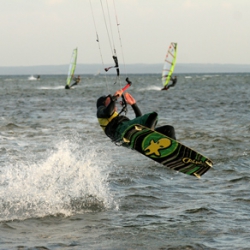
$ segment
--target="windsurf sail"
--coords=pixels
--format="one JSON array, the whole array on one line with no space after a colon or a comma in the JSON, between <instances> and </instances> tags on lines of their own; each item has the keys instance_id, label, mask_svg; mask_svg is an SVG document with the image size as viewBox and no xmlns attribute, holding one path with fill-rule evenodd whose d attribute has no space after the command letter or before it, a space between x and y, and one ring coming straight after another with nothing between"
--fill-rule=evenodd
<instances>
[{"instance_id":1,"label":"windsurf sail","mask_svg":"<svg viewBox=\"0 0 250 250\"><path fill-rule=\"evenodd\" d=\"M68 86L70 86L70 81L71 83L72 78L74 75L75 70L76 66L77 58L77 49L78 48L74 49L72 55L70 64L68 72L68 74L66 82L66 86L70 87Z\"/></svg>"},{"instance_id":2,"label":"windsurf sail","mask_svg":"<svg viewBox=\"0 0 250 250\"><path fill-rule=\"evenodd\" d=\"M177 50L177 43L173 43L173 41L170 45L166 55L163 67L162 74L162 83L164 87L168 85L169 82L174 71L175 66L176 62Z\"/></svg>"}]
</instances>

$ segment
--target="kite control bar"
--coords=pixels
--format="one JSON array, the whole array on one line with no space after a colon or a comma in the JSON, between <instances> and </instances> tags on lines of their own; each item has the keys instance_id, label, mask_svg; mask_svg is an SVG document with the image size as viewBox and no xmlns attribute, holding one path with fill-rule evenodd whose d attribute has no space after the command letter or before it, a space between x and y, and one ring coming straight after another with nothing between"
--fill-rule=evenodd
<instances>
[{"instance_id":1,"label":"kite control bar","mask_svg":"<svg viewBox=\"0 0 250 250\"><path fill-rule=\"evenodd\" d=\"M123 93L127 88L128 90L128 86L129 88L132 84L132 83L127 76L126 81L127 83L125 87L121 89L123 90Z\"/></svg>"},{"instance_id":2,"label":"kite control bar","mask_svg":"<svg viewBox=\"0 0 250 250\"><path fill-rule=\"evenodd\" d=\"M126 81L127 83L122 89L123 92L129 88L132 84L132 83L127 76ZM112 96L112 99L115 100L116 100L118 96Z\"/></svg>"},{"instance_id":3,"label":"kite control bar","mask_svg":"<svg viewBox=\"0 0 250 250\"><path fill-rule=\"evenodd\" d=\"M123 112L125 112L126 115L127 109L127 103L123 94L121 95L122 99L121 106L122 104L122 109L119 113L119 115ZM132 83L127 76L126 81L127 83L122 89L123 92L128 89L131 85ZM119 96L117 95L115 96L110 96L113 101L116 101Z\"/></svg>"}]
</instances>

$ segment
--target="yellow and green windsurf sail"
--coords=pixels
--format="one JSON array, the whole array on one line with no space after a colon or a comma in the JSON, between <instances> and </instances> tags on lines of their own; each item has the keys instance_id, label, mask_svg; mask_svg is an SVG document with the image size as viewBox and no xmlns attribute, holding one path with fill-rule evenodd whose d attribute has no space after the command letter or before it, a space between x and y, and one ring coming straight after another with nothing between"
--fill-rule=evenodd
<instances>
[{"instance_id":1,"label":"yellow and green windsurf sail","mask_svg":"<svg viewBox=\"0 0 250 250\"><path fill-rule=\"evenodd\" d=\"M77 59L77 49L78 48L74 49L72 55L70 64L68 72L67 80L66 81L66 85L68 85L69 86L75 71Z\"/></svg>"},{"instance_id":2,"label":"yellow and green windsurf sail","mask_svg":"<svg viewBox=\"0 0 250 250\"><path fill-rule=\"evenodd\" d=\"M174 71L175 66L176 62L177 50L177 43L173 43L173 41L170 45L166 55L163 67L162 74L162 82L163 86L167 86L169 82Z\"/></svg>"}]
</instances>

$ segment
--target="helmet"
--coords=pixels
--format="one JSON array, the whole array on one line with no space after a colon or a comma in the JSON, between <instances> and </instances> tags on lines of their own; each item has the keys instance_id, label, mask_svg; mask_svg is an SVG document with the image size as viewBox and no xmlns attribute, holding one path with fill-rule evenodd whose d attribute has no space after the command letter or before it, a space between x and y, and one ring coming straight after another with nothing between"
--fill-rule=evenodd
<instances>
[{"instance_id":1,"label":"helmet","mask_svg":"<svg viewBox=\"0 0 250 250\"><path fill-rule=\"evenodd\" d=\"M96 103L97 108L103 105L105 100L106 100L107 96L103 95L104 96L99 97Z\"/></svg>"}]
</instances>

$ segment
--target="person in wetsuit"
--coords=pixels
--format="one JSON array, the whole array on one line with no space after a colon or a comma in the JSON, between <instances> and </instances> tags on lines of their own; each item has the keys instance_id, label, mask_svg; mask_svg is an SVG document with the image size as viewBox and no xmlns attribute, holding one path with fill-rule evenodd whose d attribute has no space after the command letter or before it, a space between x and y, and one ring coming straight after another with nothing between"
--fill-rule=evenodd
<instances>
[{"instance_id":1,"label":"person in wetsuit","mask_svg":"<svg viewBox=\"0 0 250 250\"><path fill-rule=\"evenodd\" d=\"M130 94L126 92L124 95L126 101L133 109L136 117L131 120L127 117L123 115L119 115L115 103L115 97L120 98L123 92L122 89L117 91L116 91L113 97L110 95L106 96L102 96L98 99L96 104L97 108L97 115L98 121L101 127L107 136L113 141L117 142L122 141L122 135L125 130L130 126L134 124L138 124L142 125L166 135L171 138L175 139L175 132L173 127L168 125L156 128L154 127L157 123L158 119L158 114L155 112L148 113L143 115L140 110L136 103L135 99Z\"/></svg>"},{"instance_id":2,"label":"person in wetsuit","mask_svg":"<svg viewBox=\"0 0 250 250\"><path fill-rule=\"evenodd\" d=\"M75 81L70 87L70 88L74 86L74 85L78 85L78 84L81 80L80 75L77 76L79 77L72 79Z\"/></svg>"},{"instance_id":3,"label":"person in wetsuit","mask_svg":"<svg viewBox=\"0 0 250 250\"><path fill-rule=\"evenodd\" d=\"M65 89L70 89L72 86L77 85L78 85L78 84L81 80L80 75L78 75L78 77L73 79L75 82L71 85L70 86L68 85L65 86Z\"/></svg>"},{"instance_id":4,"label":"person in wetsuit","mask_svg":"<svg viewBox=\"0 0 250 250\"><path fill-rule=\"evenodd\" d=\"M177 77L176 76L174 77L172 79L172 76L170 80L172 81L172 84L165 86L163 86L165 87L160 90L167 90L171 87L174 87L176 85L177 81Z\"/></svg>"}]
</instances>

